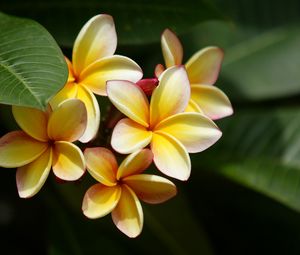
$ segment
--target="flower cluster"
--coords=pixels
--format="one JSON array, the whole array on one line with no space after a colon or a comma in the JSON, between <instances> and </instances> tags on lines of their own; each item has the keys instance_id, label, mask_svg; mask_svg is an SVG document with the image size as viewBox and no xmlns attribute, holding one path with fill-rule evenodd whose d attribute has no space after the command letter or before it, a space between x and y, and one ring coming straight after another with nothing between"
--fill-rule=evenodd
<instances>
[{"instance_id":1,"label":"flower cluster","mask_svg":"<svg viewBox=\"0 0 300 255\"><path fill-rule=\"evenodd\" d=\"M16 178L19 197L26 198L34 196L44 184L51 170L60 180L73 181L81 178L86 169L98 183L88 189L83 199L82 208L84 215L92 219L102 217L110 213L116 226L129 237L135 237L140 234L143 226L143 213L140 200L153 204L163 202L176 195L176 185L164 177L143 173L153 162L158 170L167 176L180 180L188 180L191 170L190 153L200 152L212 146L221 136L221 132L213 121L229 115L233 112L230 102L224 93L213 85L217 79L224 53L218 47L208 47L199 51L191 57L185 65L182 64L183 52L182 45L174 33L167 29L162 34L161 43L165 66L158 64L155 69L155 77L148 79L142 79L143 73L138 64L126 56L114 55L117 45L117 37L112 16L102 14L94 17L85 24L75 40L72 56L72 62L66 58L69 71L68 80L63 89L50 100L47 112L24 107L12 106L12 113L22 131L13 131L0 138L0 167L17 168ZM110 138L111 149L105 148L105 144L100 147L93 147L93 140L100 144L100 108L95 94L108 97L115 110L121 117L115 121L110 134L104 133ZM126 154L119 166L116 157L112 149L116 152L119 158ZM80 148L81 144L76 142L86 143L84 153ZM115 117L106 115L106 119Z\"/></svg>"}]
</instances>

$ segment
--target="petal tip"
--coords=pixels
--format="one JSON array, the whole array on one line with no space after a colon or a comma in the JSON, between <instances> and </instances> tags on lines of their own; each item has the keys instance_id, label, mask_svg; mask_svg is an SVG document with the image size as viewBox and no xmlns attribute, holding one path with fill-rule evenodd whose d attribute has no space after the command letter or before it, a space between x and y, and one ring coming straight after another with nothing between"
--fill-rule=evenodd
<instances>
[{"instance_id":1,"label":"petal tip","mask_svg":"<svg viewBox=\"0 0 300 255\"><path fill-rule=\"evenodd\" d=\"M157 169L164 174L172 178L182 181L187 181L189 179L191 172L191 166L188 167L187 171L183 171L181 172L183 173L178 173L177 171L175 175L175 173L169 174L171 173L166 173L165 169L161 168L155 161L154 159L153 161ZM176 194L174 196L177 194L177 188L176 190ZM184 173L186 174L181 174Z\"/></svg>"}]
</instances>

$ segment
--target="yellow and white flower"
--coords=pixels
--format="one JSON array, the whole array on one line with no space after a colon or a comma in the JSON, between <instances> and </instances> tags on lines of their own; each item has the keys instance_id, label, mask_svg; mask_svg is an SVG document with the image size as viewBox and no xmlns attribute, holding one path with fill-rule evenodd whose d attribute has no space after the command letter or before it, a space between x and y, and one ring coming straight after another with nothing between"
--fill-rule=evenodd
<instances>
[{"instance_id":1,"label":"yellow and white flower","mask_svg":"<svg viewBox=\"0 0 300 255\"><path fill-rule=\"evenodd\" d=\"M160 171L169 176L182 180L187 180L190 175L191 166L190 159L188 152L194 153L202 151L206 149L216 142L221 136L221 132L215 124L208 118L202 114L194 112L184 112L190 99L190 85L186 71L183 66L178 67L176 66L168 69L161 74L159 84L154 90L152 95L150 105L144 92L135 84L128 81L107 81L107 94L111 102L124 114L128 117L119 121L113 130L111 143L113 148L120 153L127 154L148 146L149 144L154 155L154 162Z\"/></svg>"},{"instance_id":2,"label":"yellow and white flower","mask_svg":"<svg viewBox=\"0 0 300 255\"><path fill-rule=\"evenodd\" d=\"M83 155L80 149L72 143L80 138L85 131L87 120L87 113L84 105L79 99L69 99L60 104L53 112L50 108L47 113L31 108L16 106L12 106L14 118L23 131L14 131L7 134L0 138L0 166L7 168L18 168L16 176L17 185L19 196L23 198L32 197L41 189L47 178L52 167L54 173L58 178L69 181L73 181L78 179L85 173L85 164Z\"/></svg>"},{"instance_id":3,"label":"yellow and white flower","mask_svg":"<svg viewBox=\"0 0 300 255\"><path fill-rule=\"evenodd\" d=\"M152 161L153 155L149 149L142 149L126 157L119 167L116 160L112 152L106 148L98 147L96 148L89 148L85 150L84 154L86 161L88 171L99 183L89 188L84 197L82 206L83 214L92 219L99 218L111 213L113 221L120 231L130 237L136 237L141 233L143 226L143 211L139 199L145 202L152 204L161 203L176 195L176 186L170 181L165 178L156 175L142 174L143 171L148 168Z\"/></svg>"},{"instance_id":4,"label":"yellow and white flower","mask_svg":"<svg viewBox=\"0 0 300 255\"><path fill-rule=\"evenodd\" d=\"M106 95L105 85L107 80L116 79L128 80L134 82L140 80L143 74L140 67L132 60L124 56L114 55L117 45L117 37L113 18L108 15L102 14L93 17L84 25L77 37L74 44L72 56L72 64L68 59L69 75L68 81L64 88L49 102L54 109L64 100L68 98L78 98L84 102L88 113L87 129L80 139L81 142L87 142L94 138L98 131L100 119L100 110L96 98L93 93L104 96Z\"/></svg>"},{"instance_id":5,"label":"yellow and white flower","mask_svg":"<svg viewBox=\"0 0 300 255\"><path fill-rule=\"evenodd\" d=\"M221 90L214 86L211 86L216 82L220 70L223 58L223 51L217 47L207 47L198 51L189 59L185 65L191 86L191 97L186 111L191 112L201 112L210 118L214 120L222 118L231 115L233 111L231 104L227 96ZM179 40L175 34L167 28L161 36L161 43L162 51L165 62L167 68L177 65L181 65L183 57L183 49ZM157 65L155 72L158 77L165 68L161 65Z\"/></svg>"}]
</instances>

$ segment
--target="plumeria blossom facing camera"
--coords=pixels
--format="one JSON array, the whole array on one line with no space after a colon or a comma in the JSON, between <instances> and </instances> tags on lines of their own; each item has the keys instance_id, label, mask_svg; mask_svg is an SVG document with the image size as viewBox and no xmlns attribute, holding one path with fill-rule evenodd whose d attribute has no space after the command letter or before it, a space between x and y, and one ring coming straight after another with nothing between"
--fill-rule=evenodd
<instances>
[{"instance_id":1,"label":"plumeria blossom facing camera","mask_svg":"<svg viewBox=\"0 0 300 255\"><path fill-rule=\"evenodd\" d=\"M51 105L54 109L64 100L68 98L77 98L83 101L87 109L88 114L86 131L80 139L81 142L87 142L94 138L98 131L100 120L100 110L96 98L93 94L94 93L105 97L106 93L105 85L107 80L116 79L122 79L136 82L142 78L142 73L141 69L134 61L127 57L118 55L114 55L117 45L117 37L113 18L109 15L102 14L93 17L83 26L76 39L73 47L72 62L67 59L69 71L69 77L66 85L51 101Z\"/></svg>"},{"instance_id":2,"label":"plumeria blossom facing camera","mask_svg":"<svg viewBox=\"0 0 300 255\"><path fill-rule=\"evenodd\" d=\"M80 149L72 143L80 138L85 131L87 120L87 113L84 105L79 99L69 99L62 103L53 111L49 108L47 112L25 107L13 106L13 113L15 120L23 131L14 131L7 134L0 138L0 167L13 168L17 167L16 179L19 196L25 198L34 196L41 188L45 182L52 167L55 175L62 180L73 181L78 179L85 173L85 164L83 155Z\"/></svg>"},{"instance_id":3,"label":"plumeria blossom facing camera","mask_svg":"<svg viewBox=\"0 0 300 255\"><path fill-rule=\"evenodd\" d=\"M119 230L130 237L136 237L141 233L143 226L143 212L139 199L147 203L154 204L161 203L176 195L176 186L170 181L160 176L145 174L141 173L148 168L152 161L153 155L149 149L145 149L139 150L127 156L119 166L113 153L108 149L100 147L86 149L84 153L88 171L99 183L94 185L88 189L84 197L82 206L83 214L92 219L99 218L111 213L113 221Z\"/></svg>"},{"instance_id":4,"label":"plumeria blossom facing camera","mask_svg":"<svg viewBox=\"0 0 300 255\"><path fill-rule=\"evenodd\" d=\"M116 108L128 117L120 120L116 125L113 131L111 142L113 148L120 153L127 154L145 147L149 145L154 155L154 163L160 171L169 176L182 180L186 180L190 177L191 165L189 153L201 152L215 143L221 136L221 132L213 122L202 114L194 112L184 112L190 99L190 85L186 71L183 66L176 66L168 69L161 74L159 78L159 84L153 91L150 103L141 88L132 82L126 81L107 81L107 93L109 98Z\"/></svg>"},{"instance_id":5,"label":"plumeria blossom facing camera","mask_svg":"<svg viewBox=\"0 0 300 255\"><path fill-rule=\"evenodd\" d=\"M201 112L210 118L214 120L222 118L231 115L233 111L231 104L227 96L219 89L212 85L217 81L223 58L223 51L217 47L207 47L196 52L185 64L191 86L191 98L187 107L186 111L191 112ZM161 43L162 51L165 62L167 68L177 65L181 65L183 57L183 49L181 43L176 35L168 29L166 29L161 36ZM156 68L155 72L158 77L165 68L159 64Z\"/></svg>"}]
</instances>

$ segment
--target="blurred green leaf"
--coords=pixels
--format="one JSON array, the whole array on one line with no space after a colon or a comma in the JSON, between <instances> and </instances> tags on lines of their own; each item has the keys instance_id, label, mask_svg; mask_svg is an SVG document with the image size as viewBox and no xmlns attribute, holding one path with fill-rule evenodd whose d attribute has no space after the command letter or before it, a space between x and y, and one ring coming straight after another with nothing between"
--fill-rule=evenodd
<instances>
[{"instance_id":1,"label":"blurred green leaf","mask_svg":"<svg viewBox=\"0 0 300 255\"><path fill-rule=\"evenodd\" d=\"M50 99L66 82L68 71L63 55L56 43L49 33L40 25L34 21L13 17L0 13L0 36L1 40L0 47L0 103L14 105L28 106L40 109L44 109Z\"/></svg>"},{"instance_id":2,"label":"blurred green leaf","mask_svg":"<svg viewBox=\"0 0 300 255\"><path fill-rule=\"evenodd\" d=\"M197 160L196 164L212 168L216 171L240 183L267 195L288 206L300 212L300 131L300 110L297 106L297 108L251 111L244 110L237 113L231 118L223 122L222 129L224 135L216 146L203 154Z\"/></svg>"},{"instance_id":3,"label":"blurred green leaf","mask_svg":"<svg viewBox=\"0 0 300 255\"><path fill-rule=\"evenodd\" d=\"M295 95L300 93L300 74L299 70L300 64L300 52L299 48L300 42L300 30L296 29L283 27L271 30L263 33L259 33L249 39L241 41L225 49L225 58L222 70L222 78L225 79L227 90L230 91L229 95L240 101L244 98L255 100L271 99Z\"/></svg>"},{"instance_id":4,"label":"blurred green leaf","mask_svg":"<svg viewBox=\"0 0 300 255\"><path fill-rule=\"evenodd\" d=\"M48 1L33 0L27 1L11 0L1 2L1 9L11 14L29 17L38 21L48 29L61 45L69 47L72 46L76 36L83 25L93 16L97 14L104 13L112 15L115 21L118 34L118 40L120 44L144 44L160 40L160 35L164 29L168 27L174 30L178 33L184 32L194 25L199 23L204 20L220 18L221 16L211 4L209 0L200 0L196 1L190 0L186 0L183 5L181 0L176 0L171 2L155 0L151 1L143 0L136 0L132 1L120 0L115 1L105 0L101 1L93 0L80 1L82 0Z\"/></svg>"}]
</instances>

